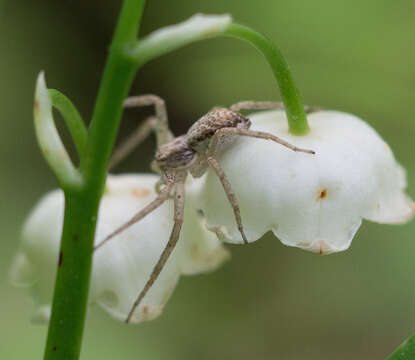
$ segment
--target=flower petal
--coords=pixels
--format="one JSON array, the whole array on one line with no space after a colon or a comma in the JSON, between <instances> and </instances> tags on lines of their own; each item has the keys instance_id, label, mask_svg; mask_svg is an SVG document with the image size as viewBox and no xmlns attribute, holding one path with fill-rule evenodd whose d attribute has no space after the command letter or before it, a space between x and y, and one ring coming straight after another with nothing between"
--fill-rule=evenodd
<instances>
[{"instance_id":1,"label":"flower petal","mask_svg":"<svg viewBox=\"0 0 415 360\"><path fill-rule=\"evenodd\" d=\"M344 250L348 248L363 218L385 222L408 219L414 214L413 203L404 192L405 182L401 168L387 145L371 127L355 116L335 111L319 111L308 116L311 132L304 136L294 136L289 133L284 111L270 111L251 115L252 129L272 133L300 147L315 150L315 155L294 152L270 141L240 137L227 144L217 157L230 182L239 202L244 229L249 241L255 241L270 229L285 244L324 254ZM192 182L191 189L192 204L204 212L210 229L218 229L229 242L242 243L231 208L220 184L213 171L208 171L205 176Z\"/></svg>"},{"instance_id":2,"label":"flower petal","mask_svg":"<svg viewBox=\"0 0 415 360\"><path fill-rule=\"evenodd\" d=\"M169 238L173 223L173 204L171 199L137 223L125 230L98 250L94 255L90 295L90 302L96 303L116 319L125 320L140 291L146 282ZM21 249L12 267L11 276L14 281L21 284L34 285L33 291L38 307L34 315L34 321L41 322L50 315L46 310L50 305L58 255L59 242L63 219L64 196L60 190L54 190L42 199L31 214L24 227ZM144 298L131 320L133 323L152 319L159 315L176 285L180 275L207 271L214 268L227 258L227 252L213 234L204 229L193 209L186 209L183 230L178 246L170 257L156 282ZM107 189L101 202L95 240L96 244L140 210L156 197L154 187L158 177L154 175L124 175L120 176L109 176L107 180Z\"/></svg>"}]
</instances>

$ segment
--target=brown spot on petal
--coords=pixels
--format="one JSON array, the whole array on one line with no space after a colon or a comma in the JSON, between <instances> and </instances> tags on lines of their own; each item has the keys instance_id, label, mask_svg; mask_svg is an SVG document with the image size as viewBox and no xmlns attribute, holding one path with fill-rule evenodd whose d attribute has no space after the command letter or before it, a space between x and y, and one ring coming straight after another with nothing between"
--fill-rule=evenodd
<instances>
[{"instance_id":1,"label":"brown spot on petal","mask_svg":"<svg viewBox=\"0 0 415 360\"><path fill-rule=\"evenodd\" d=\"M149 306L147 305L143 305L142 310L143 315L148 315L148 314L150 310Z\"/></svg>"},{"instance_id":2,"label":"brown spot on petal","mask_svg":"<svg viewBox=\"0 0 415 360\"><path fill-rule=\"evenodd\" d=\"M147 305L143 305L141 309L142 321L147 321L152 319L153 315L153 308L151 306Z\"/></svg>"},{"instance_id":3,"label":"brown spot on petal","mask_svg":"<svg viewBox=\"0 0 415 360\"><path fill-rule=\"evenodd\" d=\"M318 200L325 199L327 195L327 189L323 189L322 191L321 189Z\"/></svg>"},{"instance_id":4,"label":"brown spot on petal","mask_svg":"<svg viewBox=\"0 0 415 360\"><path fill-rule=\"evenodd\" d=\"M34 112L39 112L40 105L38 100L35 100L34 105Z\"/></svg>"},{"instance_id":5,"label":"brown spot on petal","mask_svg":"<svg viewBox=\"0 0 415 360\"><path fill-rule=\"evenodd\" d=\"M320 255L325 255L332 252L332 250L329 244L327 244L324 240L320 240L318 244L319 248L319 251L318 251Z\"/></svg>"},{"instance_id":6,"label":"brown spot on petal","mask_svg":"<svg viewBox=\"0 0 415 360\"><path fill-rule=\"evenodd\" d=\"M132 190L131 193L134 197L141 198L148 196L150 193L151 192L147 189L143 188L136 188Z\"/></svg>"}]
</instances>

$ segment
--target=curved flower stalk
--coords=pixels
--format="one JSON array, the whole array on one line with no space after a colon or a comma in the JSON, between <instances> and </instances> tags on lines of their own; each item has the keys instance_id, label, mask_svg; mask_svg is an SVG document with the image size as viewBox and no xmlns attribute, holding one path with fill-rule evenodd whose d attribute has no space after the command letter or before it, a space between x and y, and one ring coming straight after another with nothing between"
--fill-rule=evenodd
<instances>
[{"instance_id":1,"label":"curved flower stalk","mask_svg":"<svg viewBox=\"0 0 415 360\"><path fill-rule=\"evenodd\" d=\"M141 221L120 234L117 238L107 244L94 254L89 302L97 304L113 317L121 321L125 320L138 293L145 284L167 241L173 224L173 203L169 201ZM61 190L54 190L43 197L30 215L24 227L21 248L11 268L11 280L16 285L31 288L37 308L32 318L36 322L47 322L50 314L50 305L57 261L60 267L65 266L65 257L59 254L59 241L63 219L63 206L64 198ZM153 319L159 315L173 290L181 274L194 274L213 270L229 257L229 253L220 243L215 235L204 229L196 212L189 208L186 212L186 218L180 242L157 280L132 318L132 322L139 322ZM135 212L143 207L155 197L154 186L158 178L156 175L131 175L109 176L107 180L107 189L102 199L97 225L96 242L116 228Z\"/></svg>"},{"instance_id":2,"label":"curved flower stalk","mask_svg":"<svg viewBox=\"0 0 415 360\"><path fill-rule=\"evenodd\" d=\"M284 111L269 111L251 115L252 129L273 133L298 146L315 150L316 154L312 156L294 152L270 142L248 138L239 138L227 145L218 158L238 198L245 231L249 241L255 241L270 229L286 245L297 247L322 254L326 254L346 250L349 246L363 219L390 224L407 222L415 212L414 202L405 194L406 180L404 169L397 163L390 148L372 128L362 120L352 115L336 111L318 111L307 116L311 130L307 135L297 137L289 133ZM221 185L212 172L208 172L204 177L193 181L189 195L194 206L200 208L205 214L209 228L217 232L223 240L234 243L241 242L232 211L226 200Z\"/></svg>"}]
</instances>

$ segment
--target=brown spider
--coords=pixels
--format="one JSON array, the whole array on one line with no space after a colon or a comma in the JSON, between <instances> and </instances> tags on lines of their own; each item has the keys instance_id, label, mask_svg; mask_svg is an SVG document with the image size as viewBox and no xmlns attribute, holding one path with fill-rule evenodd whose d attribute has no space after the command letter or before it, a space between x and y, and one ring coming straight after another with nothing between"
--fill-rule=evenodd
<instances>
[{"instance_id":1,"label":"brown spider","mask_svg":"<svg viewBox=\"0 0 415 360\"><path fill-rule=\"evenodd\" d=\"M248 243L243 229L238 202L230 183L215 156L221 149L222 143L227 141L234 136L245 136L271 140L287 147L291 150L314 154L312 150L301 149L269 133L250 130L251 121L239 112L240 110L280 109L284 107L281 103L271 102L258 102L246 101L235 104L228 108L215 108L192 125L185 135L174 138L168 127L167 114L163 100L153 94L127 98L124 103L124 107L136 107L154 104L156 115L149 118L123 143L113 156L110 162L111 168L128 154L136 145L142 141L154 130L156 134L158 149L151 167L162 176L157 187L158 197L136 214L132 218L101 241L93 250L96 250L109 240L153 211L165 202L174 188L174 225L168 242L152 272L149 279L139 294L125 322L129 322L133 313L155 281L159 275L178 241L183 221L185 195L184 184L189 171L194 178L201 177L206 171L209 166L213 169L221 182L233 210L239 231L244 244Z\"/></svg>"}]
</instances>

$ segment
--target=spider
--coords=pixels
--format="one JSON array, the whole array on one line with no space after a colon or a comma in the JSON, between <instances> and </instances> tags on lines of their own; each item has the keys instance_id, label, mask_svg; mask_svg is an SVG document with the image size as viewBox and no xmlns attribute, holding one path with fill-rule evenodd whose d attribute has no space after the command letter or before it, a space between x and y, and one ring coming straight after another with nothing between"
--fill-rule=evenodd
<instances>
[{"instance_id":1,"label":"spider","mask_svg":"<svg viewBox=\"0 0 415 360\"><path fill-rule=\"evenodd\" d=\"M218 177L222 185L233 210L236 222L244 244L248 243L243 227L238 202L231 185L219 163L216 159L216 154L220 151L223 144L229 142L233 136L246 136L269 140L273 141L295 151L314 154L314 151L299 148L269 133L258 131L250 130L251 123L249 119L241 114L242 110L282 109L284 104L277 102L259 102L247 101L239 102L227 108L215 108L195 122L183 136L174 137L168 127L167 114L164 101L156 95L145 95L127 98L124 103L124 107L136 107L154 105L156 116L149 117L116 151L110 161L110 169L128 154L154 130L156 135L158 149L151 167L162 176L156 186L158 195L155 199L125 223L103 239L94 249L95 251L115 236L140 220L160 206L167 200L174 189L174 225L168 242L153 270L147 282L139 294L126 319L127 324L136 309L159 275L178 241L183 221L185 198L185 181L189 171L193 177L201 177L210 166ZM314 110L310 108L306 108L307 113Z\"/></svg>"}]
</instances>

